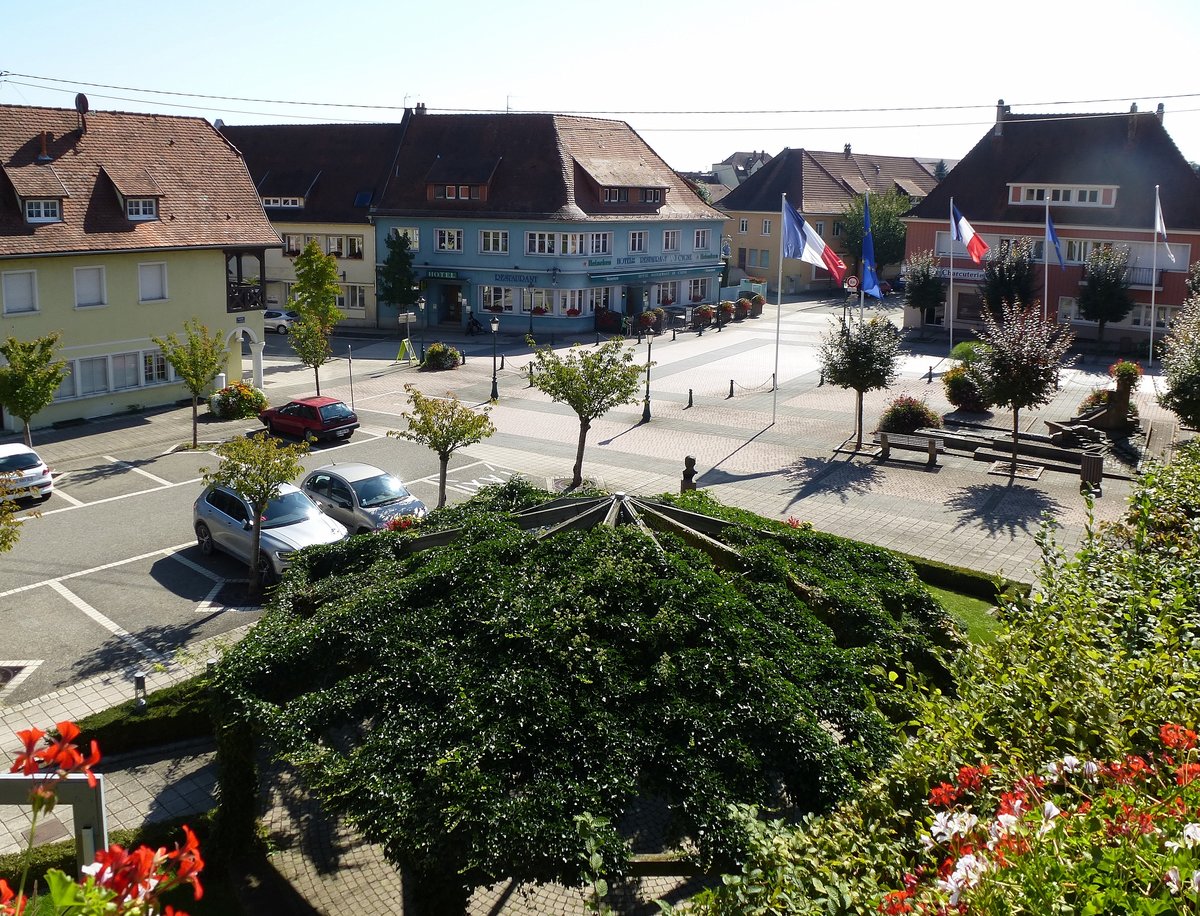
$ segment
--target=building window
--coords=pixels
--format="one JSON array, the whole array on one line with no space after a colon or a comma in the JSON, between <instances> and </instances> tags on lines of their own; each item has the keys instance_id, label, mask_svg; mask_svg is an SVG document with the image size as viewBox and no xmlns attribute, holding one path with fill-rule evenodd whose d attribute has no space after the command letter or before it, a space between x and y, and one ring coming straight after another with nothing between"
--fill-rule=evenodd
<instances>
[{"instance_id":1,"label":"building window","mask_svg":"<svg viewBox=\"0 0 1200 916\"><path fill-rule=\"evenodd\" d=\"M631 231L629 234L629 250L631 253L644 252L648 249L646 247L647 235L646 231Z\"/></svg>"},{"instance_id":2,"label":"building window","mask_svg":"<svg viewBox=\"0 0 1200 916\"><path fill-rule=\"evenodd\" d=\"M842 234L843 228L843 224L838 221L833 222L832 235L834 237L838 237Z\"/></svg>"},{"instance_id":3,"label":"building window","mask_svg":"<svg viewBox=\"0 0 1200 916\"><path fill-rule=\"evenodd\" d=\"M553 311L554 301L554 291L540 288L526 288L523 293L521 312L525 314L530 314L534 308L539 308L548 313Z\"/></svg>"},{"instance_id":4,"label":"building window","mask_svg":"<svg viewBox=\"0 0 1200 916\"><path fill-rule=\"evenodd\" d=\"M366 287L362 285L347 285L345 288L345 308L353 310L364 310L366 307Z\"/></svg>"},{"instance_id":5,"label":"building window","mask_svg":"<svg viewBox=\"0 0 1200 916\"><path fill-rule=\"evenodd\" d=\"M437 229L435 232L435 247L437 251L444 252L462 252L463 248L463 233L461 229Z\"/></svg>"},{"instance_id":6,"label":"building window","mask_svg":"<svg viewBox=\"0 0 1200 916\"><path fill-rule=\"evenodd\" d=\"M759 268L769 268L770 265L769 250L760 250L759 255Z\"/></svg>"},{"instance_id":7,"label":"building window","mask_svg":"<svg viewBox=\"0 0 1200 916\"><path fill-rule=\"evenodd\" d=\"M109 391L108 378L108 358L104 356L99 357L83 358L76 361L74 374L77 378L77 392L79 396L85 396L103 393Z\"/></svg>"},{"instance_id":8,"label":"building window","mask_svg":"<svg viewBox=\"0 0 1200 916\"><path fill-rule=\"evenodd\" d=\"M700 302L709 297L708 296L709 279L705 278L689 280L689 299L693 302Z\"/></svg>"},{"instance_id":9,"label":"building window","mask_svg":"<svg viewBox=\"0 0 1200 916\"><path fill-rule=\"evenodd\" d=\"M628 188L606 187L603 190L603 199L604 203L628 203Z\"/></svg>"},{"instance_id":10,"label":"building window","mask_svg":"<svg viewBox=\"0 0 1200 916\"><path fill-rule=\"evenodd\" d=\"M1102 204L1100 189L1084 189L1048 186L1046 187L1025 187L1023 197L1019 203L1031 205L1044 204L1048 198L1051 203L1070 204L1074 206L1090 206Z\"/></svg>"},{"instance_id":11,"label":"building window","mask_svg":"<svg viewBox=\"0 0 1200 916\"><path fill-rule=\"evenodd\" d=\"M663 235L663 252L674 251L680 250L680 230L664 230Z\"/></svg>"},{"instance_id":12,"label":"building window","mask_svg":"<svg viewBox=\"0 0 1200 916\"><path fill-rule=\"evenodd\" d=\"M58 199L34 199L25 201L25 213L26 221L30 223L37 223L56 222L61 220L61 205Z\"/></svg>"},{"instance_id":13,"label":"building window","mask_svg":"<svg viewBox=\"0 0 1200 916\"><path fill-rule=\"evenodd\" d=\"M481 306L485 311L496 312L513 312L515 305L515 289L510 287L485 286L481 287Z\"/></svg>"},{"instance_id":14,"label":"building window","mask_svg":"<svg viewBox=\"0 0 1200 916\"><path fill-rule=\"evenodd\" d=\"M304 240L302 235L296 234L283 234L284 250L284 255L291 257L299 255L304 246Z\"/></svg>"},{"instance_id":15,"label":"building window","mask_svg":"<svg viewBox=\"0 0 1200 916\"><path fill-rule=\"evenodd\" d=\"M277 208L300 208L302 205L302 198L298 197L262 197L262 204L264 208L270 207Z\"/></svg>"},{"instance_id":16,"label":"building window","mask_svg":"<svg viewBox=\"0 0 1200 916\"><path fill-rule=\"evenodd\" d=\"M364 238L361 236L347 236L347 242L346 257L350 259L357 259L361 260L364 256Z\"/></svg>"},{"instance_id":17,"label":"building window","mask_svg":"<svg viewBox=\"0 0 1200 916\"><path fill-rule=\"evenodd\" d=\"M586 242L584 233L561 233L559 241L559 252L563 255L581 255L586 254Z\"/></svg>"},{"instance_id":18,"label":"building window","mask_svg":"<svg viewBox=\"0 0 1200 916\"><path fill-rule=\"evenodd\" d=\"M137 352L114 354L110 359L113 390L118 390L141 387L141 354Z\"/></svg>"},{"instance_id":19,"label":"building window","mask_svg":"<svg viewBox=\"0 0 1200 916\"><path fill-rule=\"evenodd\" d=\"M560 290L556 305L558 314L570 317L586 313L585 291L581 289Z\"/></svg>"},{"instance_id":20,"label":"building window","mask_svg":"<svg viewBox=\"0 0 1200 916\"><path fill-rule=\"evenodd\" d=\"M598 287L587 290L587 300L589 312L593 312L599 309L609 309L613 300L612 288L608 287Z\"/></svg>"},{"instance_id":21,"label":"building window","mask_svg":"<svg viewBox=\"0 0 1200 916\"><path fill-rule=\"evenodd\" d=\"M326 237L326 254L332 256L339 258L343 257L345 249L345 236L335 236L331 235Z\"/></svg>"},{"instance_id":22,"label":"building window","mask_svg":"<svg viewBox=\"0 0 1200 916\"><path fill-rule=\"evenodd\" d=\"M749 249L747 253L748 260L747 262L749 267L756 268L758 267L758 249Z\"/></svg>"},{"instance_id":23,"label":"building window","mask_svg":"<svg viewBox=\"0 0 1200 916\"><path fill-rule=\"evenodd\" d=\"M762 224L762 229L761 233L763 236L767 236L771 235L771 226L772 220L768 219L763 219Z\"/></svg>"},{"instance_id":24,"label":"building window","mask_svg":"<svg viewBox=\"0 0 1200 916\"><path fill-rule=\"evenodd\" d=\"M406 237L409 241L409 250L413 252L417 251L420 246L420 230L416 227L397 227L392 229L392 234L396 237Z\"/></svg>"},{"instance_id":25,"label":"building window","mask_svg":"<svg viewBox=\"0 0 1200 916\"><path fill-rule=\"evenodd\" d=\"M749 222L747 218L741 218L739 221L739 233L743 234L748 232L748 222Z\"/></svg>"},{"instance_id":26,"label":"building window","mask_svg":"<svg viewBox=\"0 0 1200 916\"><path fill-rule=\"evenodd\" d=\"M677 280L658 284L656 296L656 304L661 307L671 305L678 301L679 289L679 284Z\"/></svg>"},{"instance_id":27,"label":"building window","mask_svg":"<svg viewBox=\"0 0 1200 916\"><path fill-rule=\"evenodd\" d=\"M696 229L694 235L694 249L697 251L708 251L711 241L711 230L707 229Z\"/></svg>"},{"instance_id":28,"label":"building window","mask_svg":"<svg viewBox=\"0 0 1200 916\"><path fill-rule=\"evenodd\" d=\"M824 234L825 225L823 221L818 221L813 224L815 231L818 236L823 236Z\"/></svg>"},{"instance_id":29,"label":"building window","mask_svg":"<svg viewBox=\"0 0 1200 916\"><path fill-rule=\"evenodd\" d=\"M661 189L653 188L641 189L641 203L654 203L656 204L661 202L662 194Z\"/></svg>"},{"instance_id":30,"label":"building window","mask_svg":"<svg viewBox=\"0 0 1200 916\"><path fill-rule=\"evenodd\" d=\"M166 300L168 296L167 279L167 266L164 262L140 263L138 268L139 276L139 302L146 302Z\"/></svg>"},{"instance_id":31,"label":"building window","mask_svg":"<svg viewBox=\"0 0 1200 916\"><path fill-rule=\"evenodd\" d=\"M77 308L86 307L102 306L106 304L105 267L86 267L74 269L75 294L75 304Z\"/></svg>"},{"instance_id":32,"label":"building window","mask_svg":"<svg viewBox=\"0 0 1200 916\"><path fill-rule=\"evenodd\" d=\"M143 353L143 379L145 385L164 383L168 381L168 364L163 354L159 351L152 351Z\"/></svg>"},{"instance_id":33,"label":"building window","mask_svg":"<svg viewBox=\"0 0 1200 916\"><path fill-rule=\"evenodd\" d=\"M312 242L316 242L320 247L320 236L315 234L306 234L304 237L305 246Z\"/></svg>"},{"instance_id":34,"label":"building window","mask_svg":"<svg viewBox=\"0 0 1200 916\"><path fill-rule=\"evenodd\" d=\"M480 252L486 254L507 254L509 250L509 235L507 230L480 230Z\"/></svg>"},{"instance_id":35,"label":"building window","mask_svg":"<svg viewBox=\"0 0 1200 916\"><path fill-rule=\"evenodd\" d=\"M589 250L591 255L606 255L610 253L612 233L606 232L594 232L589 234Z\"/></svg>"},{"instance_id":36,"label":"building window","mask_svg":"<svg viewBox=\"0 0 1200 916\"><path fill-rule=\"evenodd\" d=\"M526 254L556 254L557 232L526 232Z\"/></svg>"},{"instance_id":37,"label":"building window","mask_svg":"<svg viewBox=\"0 0 1200 916\"><path fill-rule=\"evenodd\" d=\"M157 218L157 200L153 198L127 198L126 203L126 215L130 220L139 221L152 220Z\"/></svg>"},{"instance_id":38,"label":"building window","mask_svg":"<svg viewBox=\"0 0 1200 916\"><path fill-rule=\"evenodd\" d=\"M3 272L2 278L3 310L5 315L24 313L30 313L38 311L36 272L31 270Z\"/></svg>"}]
</instances>

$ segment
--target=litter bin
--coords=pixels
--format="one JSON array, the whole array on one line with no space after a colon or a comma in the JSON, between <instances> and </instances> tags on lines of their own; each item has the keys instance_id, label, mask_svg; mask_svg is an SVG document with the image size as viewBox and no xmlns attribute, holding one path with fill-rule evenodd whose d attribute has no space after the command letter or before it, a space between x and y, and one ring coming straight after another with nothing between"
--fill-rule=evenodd
<instances>
[{"instance_id":1,"label":"litter bin","mask_svg":"<svg viewBox=\"0 0 1200 916\"><path fill-rule=\"evenodd\" d=\"M1089 451L1082 454L1080 471L1081 485L1086 484L1097 488L1101 487L1103 476L1103 453L1096 451Z\"/></svg>"},{"instance_id":2,"label":"litter bin","mask_svg":"<svg viewBox=\"0 0 1200 916\"><path fill-rule=\"evenodd\" d=\"M226 374L222 372L217 374L213 382L213 392L218 391L227 386L227 378Z\"/></svg>"}]
</instances>

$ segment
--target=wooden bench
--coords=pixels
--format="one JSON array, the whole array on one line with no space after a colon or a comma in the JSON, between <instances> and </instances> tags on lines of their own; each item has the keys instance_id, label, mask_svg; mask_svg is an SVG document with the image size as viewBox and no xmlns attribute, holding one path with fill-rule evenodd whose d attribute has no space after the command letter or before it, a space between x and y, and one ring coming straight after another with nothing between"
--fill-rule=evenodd
<instances>
[{"instance_id":1,"label":"wooden bench","mask_svg":"<svg viewBox=\"0 0 1200 916\"><path fill-rule=\"evenodd\" d=\"M918 435L879 432L880 447L879 458L886 461L890 456L890 451L892 447L909 449L928 452L928 466L932 467L937 465L937 453L945 451L944 440L933 435Z\"/></svg>"}]
</instances>

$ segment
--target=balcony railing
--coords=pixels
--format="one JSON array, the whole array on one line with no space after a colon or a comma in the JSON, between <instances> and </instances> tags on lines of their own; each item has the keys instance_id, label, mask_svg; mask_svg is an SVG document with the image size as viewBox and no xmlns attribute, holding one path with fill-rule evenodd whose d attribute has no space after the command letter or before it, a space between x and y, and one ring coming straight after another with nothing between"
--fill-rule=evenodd
<instances>
[{"instance_id":1,"label":"balcony railing","mask_svg":"<svg viewBox=\"0 0 1200 916\"><path fill-rule=\"evenodd\" d=\"M227 285L227 312L230 313L264 309L265 296L262 285L257 281L242 282L230 281Z\"/></svg>"},{"instance_id":2,"label":"balcony railing","mask_svg":"<svg viewBox=\"0 0 1200 916\"><path fill-rule=\"evenodd\" d=\"M1139 267L1127 267L1125 277L1131 287L1149 289L1149 288L1162 289L1162 278L1165 268ZM1085 283L1087 278L1087 265L1085 264L1082 269L1080 281L1081 285Z\"/></svg>"}]
</instances>

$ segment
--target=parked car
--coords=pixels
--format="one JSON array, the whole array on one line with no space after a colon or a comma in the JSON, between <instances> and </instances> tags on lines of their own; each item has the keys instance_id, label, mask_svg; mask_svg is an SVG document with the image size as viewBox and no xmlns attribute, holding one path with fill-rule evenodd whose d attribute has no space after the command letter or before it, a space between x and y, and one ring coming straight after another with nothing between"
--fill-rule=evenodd
<instances>
[{"instance_id":1,"label":"parked car","mask_svg":"<svg viewBox=\"0 0 1200 916\"><path fill-rule=\"evenodd\" d=\"M379 468L363 463L329 464L313 470L302 480L300 487L326 513L344 525L354 534L383 529L392 519L407 515L422 518L427 511L423 502L411 493L397 477Z\"/></svg>"},{"instance_id":2,"label":"parked car","mask_svg":"<svg viewBox=\"0 0 1200 916\"><path fill-rule=\"evenodd\" d=\"M260 550L257 565L264 582L270 583L278 580L297 551L305 547L336 542L347 537L347 530L342 524L324 514L318 506L294 485L284 483L276 497L269 501L261 517ZM223 485L209 485L194 503L194 528L200 552L207 556L219 550L248 563L253 545L252 507L240 494Z\"/></svg>"},{"instance_id":3,"label":"parked car","mask_svg":"<svg viewBox=\"0 0 1200 916\"><path fill-rule=\"evenodd\" d=\"M296 311L292 310L266 309L264 313L264 329L270 331L274 331L279 334L287 334L293 322L298 321L300 317Z\"/></svg>"},{"instance_id":4,"label":"parked car","mask_svg":"<svg viewBox=\"0 0 1200 916\"><path fill-rule=\"evenodd\" d=\"M0 475L4 485L0 492L0 500L13 501L38 499L43 501L49 498L53 491L53 473L36 452L22 444L0 444Z\"/></svg>"},{"instance_id":5,"label":"parked car","mask_svg":"<svg viewBox=\"0 0 1200 916\"><path fill-rule=\"evenodd\" d=\"M287 435L311 441L330 441L342 438L348 439L359 426L357 415L342 401L328 397L309 397L290 401L281 407L267 409L260 412L259 419L272 435Z\"/></svg>"}]
</instances>

